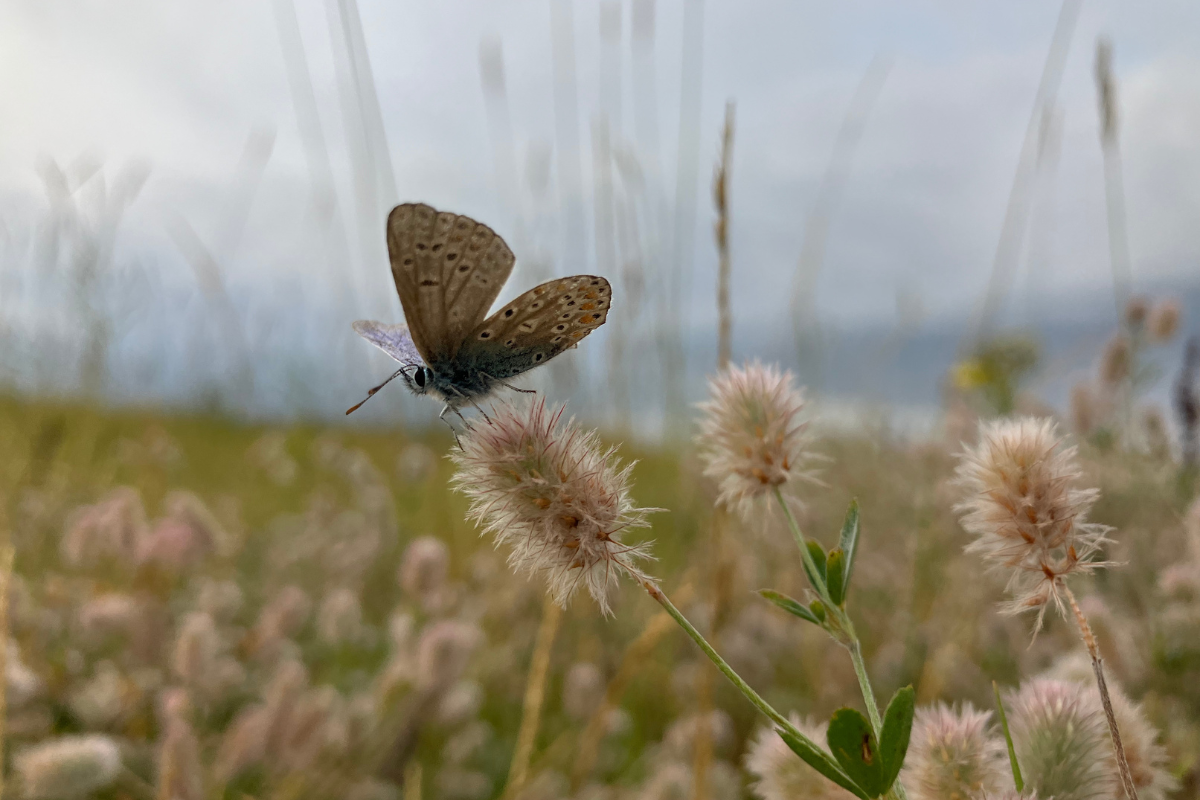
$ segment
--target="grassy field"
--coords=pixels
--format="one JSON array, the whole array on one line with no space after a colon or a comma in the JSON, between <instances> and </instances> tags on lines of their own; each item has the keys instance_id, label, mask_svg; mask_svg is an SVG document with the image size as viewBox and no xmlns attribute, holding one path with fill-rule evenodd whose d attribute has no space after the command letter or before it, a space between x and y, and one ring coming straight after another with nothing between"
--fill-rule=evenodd
<instances>
[{"instance_id":1,"label":"grassy field","mask_svg":"<svg viewBox=\"0 0 1200 800\"><path fill-rule=\"evenodd\" d=\"M745 754L762 720L643 593L625 581L607 618L583 595L567 607L550 646L542 712L524 786L505 789L521 722L529 666L546 609L541 582L515 576L464 516L467 500L449 490L451 438L441 432L254 426L216 418L2 399L0 405L7 530L16 553L11 593L6 752L10 787L29 796L47 768L22 754L55 737L98 733L120 750L122 770L89 797L329 797L476 800L499 797L750 797ZM951 480L958 444L907 441L873 430L817 439L822 483L805 490L801 528L830 548L852 497L862 503L863 537L850 607L879 694L912 683L921 706L943 700L994 708L992 681L1012 688L1081 652L1077 632L1054 614L1033 644L1029 619L999 616L1004 583L964 553ZM753 590L769 586L802 597L805 581L795 547L783 527L717 518L690 444L655 450L622 445L621 458L633 460L636 503L652 508L653 574L740 673L779 709L825 719L838 706L862 704L845 652L819 630L768 605ZM1188 515L1194 484L1171 462L1082 444L1085 484L1103 492L1091 517L1116 529L1107 555L1120 564L1074 585L1097 631L1113 681L1142 705L1161 736L1180 797L1194 797L1200 747L1200 514Z\"/></svg>"}]
</instances>

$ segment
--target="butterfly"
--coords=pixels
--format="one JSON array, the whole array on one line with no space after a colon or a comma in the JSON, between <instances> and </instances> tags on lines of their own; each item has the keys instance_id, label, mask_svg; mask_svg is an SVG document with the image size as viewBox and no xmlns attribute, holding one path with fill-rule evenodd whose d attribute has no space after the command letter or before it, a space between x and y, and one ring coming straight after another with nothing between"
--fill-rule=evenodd
<instances>
[{"instance_id":1,"label":"butterfly","mask_svg":"<svg viewBox=\"0 0 1200 800\"><path fill-rule=\"evenodd\" d=\"M368 392L368 397L345 413L352 413L394 378L401 377L414 394L433 396L444 403L439 419L452 411L462 418L459 408L467 403L479 408L478 401L502 386L523 392L508 381L546 362L578 343L607 320L612 288L604 277L581 275L549 281L529 290L490 316L484 318L512 271L515 258L509 246L491 228L464 215L438 211L425 204L401 204L390 212L387 223L387 241L392 273L407 324L391 325L363 319L353 324L354 331L402 365L398 371Z\"/></svg>"}]
</instances>

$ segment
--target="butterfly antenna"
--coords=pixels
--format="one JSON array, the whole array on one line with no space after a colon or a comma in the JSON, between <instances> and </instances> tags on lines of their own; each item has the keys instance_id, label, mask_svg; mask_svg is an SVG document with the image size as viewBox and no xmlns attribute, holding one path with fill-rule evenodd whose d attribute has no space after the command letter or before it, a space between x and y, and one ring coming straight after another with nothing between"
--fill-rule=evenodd
<instances>
[{"instance_id":1,"label":"butterfly antenna","mask_svg":"<svg viewBox=\"0 0 1200 800\"><path fill-rule=\"evenodd\" d=\"M369 390L366 398L362 401L348 409L344 414L348 415L359 409L363 405L381 389L394 379L404 372L404 368L401 368L379 385Z\"/></svg>"}]
</instances>

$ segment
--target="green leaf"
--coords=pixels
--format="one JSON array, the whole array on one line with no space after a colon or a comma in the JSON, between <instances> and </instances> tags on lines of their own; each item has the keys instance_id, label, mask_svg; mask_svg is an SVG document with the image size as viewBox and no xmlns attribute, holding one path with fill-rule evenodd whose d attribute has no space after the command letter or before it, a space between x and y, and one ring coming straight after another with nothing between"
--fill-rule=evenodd
<instances>
[{"instance_id":1,"label":"green leaf","mask_svg":"<svg viewBox=\"0 0 1200 800\"><path fill-rule=\"evenodd\" d=\"M1018 792L1024 792L1024 783L1010 732L1006 715L997 683L993 680L993 686L999 718L1007 746L1012 774L1014 779L1014 785Z\"/></svg>"},{"instance_id":2,"label":"green leaf","mask_svg":"<svg viewBox=\"0 0 1200 800\"><path fill-rule=\"evenodd\" d=\"M821 623L826 622L827 614L825 605L819 600L814 599L808 607Z\"/></svg>"},{"instance_id":3,"label":"green leaf","mask_svg":"<svg viewBox=\"0 0 1200 800\"><path fill-rule=\"evenodd\" d=\"M880 738L880 757L883 769L883 792L889 790L899 774L904 761L909 744L915 705L915 693L911 685L897 691L889 703L884 716Z\"/></svg>"},{"instance_id":4,"label":"green leaf","mask_svg":"<svg viewBox=\"0 0 1200 800\"><path fill-rule=\"evenodd\" d=\"M763 589L758 592L762 597L787 612L819 626L822 622L809 609L798 601L788 596L772 590Z\"/></svg>"},{"instance_id":5,"label":"green leaf","mask_svg":"<svg viewBox=\"0 0 1200 800\"><path fill-rule=\"evenodd\" d=\"M844 551L840 548L835 548L829 552L827 563L827 585L830 597L835 605L842 606L845 600L844 590L845 582Z\"/></svg>"},{"instance_id":6,"label":"green leaf","mask_svg":"<svg viewBox=\"0 0 1200 800\"><path fill-rule=\"evenodd\" d=\"M825 553L821 546L815 541L810 540L805 543L818 572L821 582L825 582L827 570ZM810 578L814 589L817 589L818 583L810 574Z\"/></svg>"},{"instance_id":7,"label":"green leaf","mask_svg":"<svg viewBox=\"0 0 1200 800\"><path fill-rule=\"evenodd\" d=\"M839 548L844 552L843 599L844 603L850 585L856 554L860 525L859 505L856 498L851 503L847 511L842 528L839 541Z\"/></svg>"},{"instance_id":8,"label":"green leaf","mask_svg":"<svg viewBox=\"0 0 1200 800\"><path fill-rule=\"evenodd\" d=\"M807 739L798 738L781 729L777 729L777 732L793 752L822 775L862 800L870 800L869 796L848 777L827 754L822 751L812 742Z\"/></svg>"},{"instance_id":9,"label":"green leaf","mask_svg":"<svg viewBox=\"0 0 1200 800\"><path fill-rule=\"evenodd\" d=\"M882 796L888 787L884 785L884 770L876 738L867 719L859 711L849 708L842 708L835 712L831 718L827 733L827 740L832 754L849 778L872 798Z\"/></svg>"}]
</instances>

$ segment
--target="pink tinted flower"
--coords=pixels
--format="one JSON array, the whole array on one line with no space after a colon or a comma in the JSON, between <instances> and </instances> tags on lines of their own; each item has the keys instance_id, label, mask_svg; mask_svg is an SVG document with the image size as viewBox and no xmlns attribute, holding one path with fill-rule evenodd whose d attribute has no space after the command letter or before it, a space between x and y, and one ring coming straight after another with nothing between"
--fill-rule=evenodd
<instances>
[{"instance_id":1,"label":"pink tinted flower","mask_svg":"<svg viewBox=\"0 0 1200 800\"><path fill-rule=\"evenodd\" d=\"M792 497L800 483L815 481L809 466L814 457L810 451L806 425L798 420L805 403L802 391L793 386L793 374L756 362L741 367L732 366L710 380L710 400L699 405L703 414L697 439L705 475L717 482L719 502L746 517L751 517L762 500L769 499L776 489Z\"/></svg>"},{"instance_id":2,"label":"pink tinted flower","mask_svg":"<svg viewBox=\"0 0 1200 800\"><path fill-rule=\"evenodd\" d=\"M1037 609L1039 628L1047 605L1052 599L1062 608L1060 595L1065 577L1075 573L1089 573L1108 564L1090 560L1106 541L1106 526L1087 522L1087 514L1099 495L1098 489L1078 489L1075 484L1081 476L1074 447L1066 447L1050 420L1027 417L982 423L978 445L962 453L955 480L966 497L957 507L964 529L976 538L966 549L981 555L992 567L1011 573L1008 587L1014 598L1007 608L1010 614Z\"/></svg>"},{"instance_id":3,"label":"pink tinted flower","mask_svg":"<svg viewBox=\"0 0 1200 800\"><path fill-rule=\"evenodd\" d=\"M604 448L595 432L583 430L572 420L562 422L562 409L548 412L543 401L516 406L505 402L494 408L490 424L476 424L462 439L462 448L452 456L457 468L452 484L470 499L468 515L500 544L510 544L509 565L520 571L545 574L553 597L562 605L582 584L607 614L607 592L615 573L624 572L640 582L650 580L635 564L648 556L648 544L622 544L621 537L627 530L645 527L648 510L635 507L630 496L630 465L620 465L613 448Z\"/></svg>"}]
</instances>

